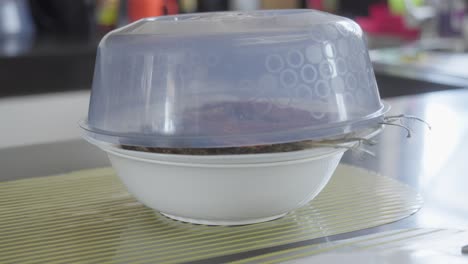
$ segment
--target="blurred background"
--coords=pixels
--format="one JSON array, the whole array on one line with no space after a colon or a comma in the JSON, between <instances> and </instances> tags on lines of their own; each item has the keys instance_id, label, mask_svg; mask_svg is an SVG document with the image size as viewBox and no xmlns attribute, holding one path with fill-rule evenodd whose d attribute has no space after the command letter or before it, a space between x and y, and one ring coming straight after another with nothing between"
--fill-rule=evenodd
<instances>
[{"instance_id":1,"label":"blurred background","mask_svg":"<svg viewBox=\"0 0 468 264\"><path fill-rule=\"evenodd\" d=\"M78 137L77 120L86 116L89 92L91 86L97 45L102 37L109 31L145 17L161 16L175 14L215 11L301 8L316 9L348 17L356 21L363 29L366 35L381 94L383 98L442 90L464 88L468 87L468 0L232 0L0 0L0 117L4 137L0 142L0 148L54 141Z\"/></svg>"},{"instance_id":2,"label":"blurred background","mask_svg":"<svg viewBox=\"0 0 468 264\"><path fill-rule=\"evenodd\" d=\"M406 46L404 57L395 58L391 51L384 54L372 54L376 63L401 61L414 64L423 57L422 51L432 51L456 53L466 52L468 30L467 1L462 0L328 0L133 0L0 0L0 97L89 89L91 85L96 48L101 37L107 32L144 17L161 16L171 14L233 10L308 8L322 10L351 18L357 21L367 34L370 49ZM397 80L390 80L385 76L379 76L383 96L392 96L409 93L422 92L418 86L424 86L424 89L436 89L427 83L420 84L412 82L411 88L404 91L386 89L387 83L394 87ZM455 79L446 84L456 87L461 86ZM411 77L410 81L429 81L425 79ZM383 72L379 69L386 65L379 65L378 74ZM403 89L400 81L397 86Z\"/></svg>"},{"instance_id":3,"label":"blurred background","mask_svg":"<svg viewBox=\"0 0 468 264\"><path fill-rule=\"evenodd\" d=\"M140 18L185 13L236 10L303 8L318 9L355 19L366 32L370 48L375 49L401 46L407 44L414 44L404 50L406 56L402 58L392 58L392 54L373 54L373 59L377 62L400 60L413 63L422 57L421 51L449 51L453 53L463 53L466 49L468 30L467 0L352 0L170 0L0 0L0 97L88 89L91 85L96 48L101 37L110 30L123 26ZM383 96L394 96L403 93L414 93L418 85L413 83L411 91L393 91L385 89L386 84L381 79ZM452 86L461 86L455 82L448 82ZM396 81L386 79L387 76L380 76L387 81Z\"/></svg>"}]
</instances>

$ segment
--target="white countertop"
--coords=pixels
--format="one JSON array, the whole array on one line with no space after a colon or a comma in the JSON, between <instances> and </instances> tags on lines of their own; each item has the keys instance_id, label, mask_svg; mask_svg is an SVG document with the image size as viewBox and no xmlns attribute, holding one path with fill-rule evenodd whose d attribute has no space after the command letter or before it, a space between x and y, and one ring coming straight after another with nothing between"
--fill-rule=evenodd
<instances>
[{"instance_id":1,"label":"white countertop","mask_svg":"<svg viewBox=\"0 0 468 264\"><path fill-rule=\"evenodd\" d=\"M89 91L76 91L72 92L68 92L38 95L32 96L10 97L0 99L0 113L1 127L0 148L7 148L69 140L80 138L81 132L78 124L79 120L86 116L89 102Z\"/></svg>"}]
</instances>

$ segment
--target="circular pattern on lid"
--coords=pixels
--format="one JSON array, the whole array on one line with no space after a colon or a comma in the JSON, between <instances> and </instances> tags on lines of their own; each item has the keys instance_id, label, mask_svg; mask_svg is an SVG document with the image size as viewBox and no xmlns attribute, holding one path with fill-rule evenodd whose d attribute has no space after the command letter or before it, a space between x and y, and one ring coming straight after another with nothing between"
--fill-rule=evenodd
<instances>
[{"instance_id":1,"label":"circular pattern on lid","mask_svg":"<svg viewBox=\"0 0 468 264\"><path fill-rule=\"evenodd\" d=\"M310 83L314 82L317 78L318 73L314 66L310 64L305 64L301 69L300 76L301 74L301 79L306 83Z\"/></svg>"},{"instance_id":2,"label":"circular pattern on lid","mask_svg":"<svg viewBox=\"0 0 468 264\"><path fill-rule=\"evenodd\" d=\"M312 89L308 86L304 84L301 84L296 88L297 92L297 97L300 98L309 99L313 99L314 97L314 93Z\"/></svg>"},{"instance_id":3,"label":"circular pattern on lid","mask_svg":"<svg viewBox=\"0 0 468 264\"><path fill-rule=\"evenodd\" d=\"M285 69L287 70L282 71L280 75L280 82L283 87L288 88L294 87L297 83L298 81L298 77L296 72L290 69Z\"/></svg>"},{"instance_id":4,"label":"circular pattern on lid","mask_svg":"<svg viewBox=\"0 0 468 264\"><path fill-rule=\"evenodd\" d=\"M314 88L315 92L315 94L321 98L327 98L330 94L330 87L328 83L326 81L320 80L321 81L317 81Z\"/></svg>"},{"instance_id":5,"label":"circular pattern on lid","mask_svg":"<svg viewBox=\"0 0 468 264\"><path fill-rule=\"evenodd\" d=\"M274 55L268 55L265 62L265 66L268 71L273 73L280 72L284 67L284 62L280 55L272 54Z\"/></svg>"},{"instance_id":6,"label":"circular pattern on lid","mask_svg":"<svg viewBox=\"0 0 468 264\"><path fill-rule=\"evenodd\" d=\"M320 62L319 71L322 78L329 79L335 74L334 67L329 61L323 61L321 64Z\"/></svg>"},{"instance_id":7,"label":"circular pattern on lid","mask_svg":"<svg viewBox=\"0 0 468 264\"><path fill-rule=\"evenodd\" d=\"M287 55L287 62L290 67L296 68L301 67L304 62L304 57L302 53L300 51L296 50L290 50Z\"/></svg>"},{"instance_id":8,"label":"circular pattern on lid","mask_svg":"<svg viewBox=\"0 0 468 264\"><path fill-rule=\"evenodd\" d=\"M294 110L303 111L304 116L290 122L300 127L309 123L312 128L321 126L324 122L311 122L309 113L324 111L330 127L348 117L351 123L361 112L380 113L378 91L373 91L375 84L368 80L374 77L365 70L370 67L363 37L351 31L355 25L348 19L322 14L310 17L307 10L297 10L283 16L281 11L268 11L270 23L260 26L254 22L266 14L261 12L255 17L247 20L241 19L233 12L227 20L229 24L213 24L210 30L203 27L185 34L179 23L193 24L184 16L185 21L173 21L175 31L180 30L181 35L172 30L153 29L168 24L150 20L138 25L138 36L118 36L103 39L110 45L100 45L108 51L102 52L97 66L104 72L97 77L105 78L106 87L99 88L104 84L97 80L94 85L110 98L105 101L99 92L90 110L90 126L96 130L89 133L113 142L124 140L138 144L141 131L143 144L163 145L175 147L215 145L244 144L244 135L252 135L248 144L255 143L259 131L271 131L278 127L273 120L265 120L265 126L248 126L239 137L231 137L229 142L220 139L225 137L207 126L197 126L198 119L191 116L198 112L209 112L207 105L224 109L227 114L235 116L237 108L248 107L251 100L269 100L276 111L277 106L289 105L288 109L281 109L279 115ZM350 105L335 98L336 93L353 92L361 87L369 90L366 100L374 101L366 106ZM166 100L180 101L173 115L175 131L167 133L162 115ZM144 116L141 105L141 98L149 98L143 102L146 109L152 108L152 112L159 113L156 126L148 122L149 118L135 118L122 125L121 116ZM282 132L276 130L273 135L261 139L281 142ZM337 109L342 110L344 104L350 115L342 115L337 119ZM109 60L116 61L111 70L103 68ZM230 119L221 118L213 126L221 126ZM359 83L358 72L365 72L364 82ZM116 132L114 136L100 135L99 131ZM341 123L331 130L341 134ZM302 131L298 130L293 139L300 139ZM165 34L148 34L152 29ZM135 134L128 133L128 127L134 128ZM310 100L297 97L311 95ZM157 96L146 97L148 91ZM148 137L148 128L155 128ZM166 89L168 85L172 88L169 94ZM184 36L184 41L178 41L180 36ZM130 73L128 65L135 68ZM109 108L113 111L101 111ZM323 135L316 133L317 138ZM126 52L121 48L129 48ZM213 140L212 136L220 137ZM186 113L190 118L184 118Z\"/></svg>"}]
</instances>

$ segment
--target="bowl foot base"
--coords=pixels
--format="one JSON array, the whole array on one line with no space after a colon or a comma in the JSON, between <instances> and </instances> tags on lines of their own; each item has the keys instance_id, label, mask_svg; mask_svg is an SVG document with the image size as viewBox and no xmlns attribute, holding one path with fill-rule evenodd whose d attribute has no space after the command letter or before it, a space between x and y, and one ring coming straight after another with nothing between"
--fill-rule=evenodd
<instances>
[{"instance_id":1,"label":"bowl foot base","mask_svg":"<svg viewBox=\"0 0 468 264\"><path fill-rule=\"evenodd\" d=\"M171 219L194 224L209 225L223 226L244 225L258 223L274 220L282 217L286 215L287 213L282 214L269 217L261 218L257 218L253 219L228 221L224 220L213 220L195 219L183 217L175 216L161 212L159 212L163 215Z\"/></svg>"}]
</instances>

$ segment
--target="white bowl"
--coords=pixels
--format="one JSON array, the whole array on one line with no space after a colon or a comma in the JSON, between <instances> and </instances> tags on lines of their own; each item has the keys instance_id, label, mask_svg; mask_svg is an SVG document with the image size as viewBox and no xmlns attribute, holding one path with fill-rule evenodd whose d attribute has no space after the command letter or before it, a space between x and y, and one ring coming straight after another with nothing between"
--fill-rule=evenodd
<instances>
[{"instance_id":1,"label":"white bowl","mask_svg":"<svg viewBox=\"0 0 468 264\"><path fill-rule=\"evenodd\" d=\"M346 149L342 148L319 148L292 152L264 154L197 156L149 153L122 149L109 144L104 144L91 141L105 151L117 173L130 192L142 203L173 219L191 223L213 225L243 225L276 219L309 202L321 191L330 179Z\"/></svg>"}]
</instances>

